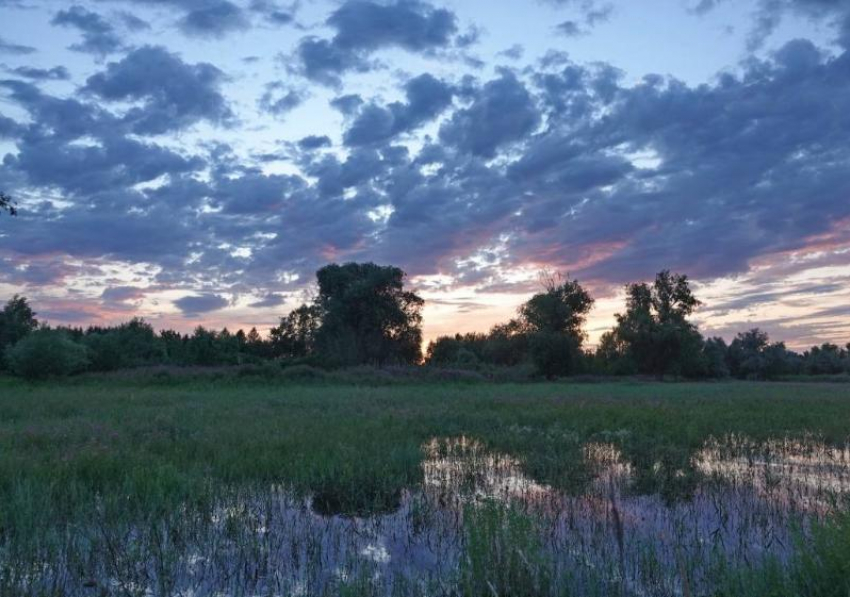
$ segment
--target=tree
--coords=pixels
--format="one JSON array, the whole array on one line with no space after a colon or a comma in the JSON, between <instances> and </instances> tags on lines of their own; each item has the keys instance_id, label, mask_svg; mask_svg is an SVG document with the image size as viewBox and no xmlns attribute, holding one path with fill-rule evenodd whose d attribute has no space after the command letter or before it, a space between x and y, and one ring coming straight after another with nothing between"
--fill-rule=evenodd
<instances>
[{"instance_id":1,"label":"tree","mask_svg":"<svg viewBox=\"0 0 850 597\"><path fill-rule=\"evenodd\" d=\"M581 347L586 335L582 328L593 305L594 301L577 280L562 281L561 276L547 276L543 280L545 291L535 295L519 308L520 322L524 333L528 335L529 356L539 372L549 378L566 375L575 372L582 356Z\"/></svg>"},{"instance_id":2,"label":"tree","mask_svg":"<svg viewBox=\"0 0 850 597\"><path fill-rule=\"evenodd\" d=\"M270 329L271 351L275 356L292 359L307 357L314 353L316 335L321 323L321 311L318 306L304 304L288 314L285 318L281 318L279 326Z\"/></svg>"},{"instance_id":3,"label":"tree","mask_svg":"<svg viewBox=\"0 0 850 597\"><path fill-rule=\"evenodd\" d=\"M62 330L42 329L35 331L6 350L6 359L13 374L32 380L49 378L55 376L64 376L84 370L88 363L87 352L85 347L74 341Z\"/></svg>"},{"instance_id":4,"label":"tree","mask_svg":"<svg viewBox=\"0 0 850 597\"><path fill-rule=\"evenodd\" d=\"M6 349L13 345L38 328L38 322L33 311L25 297L14 295L6 304L0 315L0 357Z\"/></svg>"},{"instance_id":5,"label":"tree","mask_svg":"<svg viewBox=\"0 0 850 597\"><path fill-rule=\"evenodd\" d=\"M546 276L543 281L545 291L535 295L519 308L520 319L528 333L543 332L552 332L570 335L575 338L583 339L584 335L581 329L585 322L587 315L592 308L594 301L590 295L583 289L577 280L570 280L562 282L560 276Z\"/></svg>"},{"instance_id":6,"label":"tree","mask_svg":"<svg viewBox=\"0 0 850 597\"><path fill-rule=\"evenodd\" d=\"M628 358L632 360L638 372L662 377L666 374L696 376L703 368L701 357L702 339L695 326L686 319L701 303L693 296L687 276L678 274L671 274L667 269L657 274L653 284L640 283L627 285L626 290L627 298L626 313L616 315L617 325L614 331L618 341L625 346Z\"/></svg>"},{"instance_id":7,"label":"tree","mask_svg":"<svg viewBox=\"0 0 850 597\"><path fill-rule=\"evenodd\" d=\"M415 364L421 361L422 323L421 311L424 301L416 293L404 289L405 273L398 267L377 265L373 263L350 263L343 265L331 264L317 271L318 295L314 305L320 309L321 324L316 333L316 350L329 364L342 365L365 364L381 365L391 363Z\"/></svg>"},{"instance_id":8,"label":"tree","mask_svg":"<svg viewBox=\"0 0 850 597\"><path fill-rule=\"evenodd\" d=\"M91 369L98 371L109 371L163 363L166 356L166 348L157 336L152 326L140 318L135 318L116 327L100 328L89 328L82 340L89 350Z\"/></svg>"},{"instance_id":9,"label":"tree","mask_svg":"<svg viewBox=\"0 0 850 597\"><path fill-rule=\"evenodd\" d=\"M847 356L847 352L843 349L836 345L831 343L824 343L819 347L817 346L813 347L803 355L805 371L806 373L815 375L822 374L837 374L843 372L845 368Z\"/></svg>"},{"instance_id":10,"label":"tree","mask_svg":"<svg viewBox=\"0 0 850 597\"><path fill-rule=\"evenodd\" d=\"M0 192L0 213L5 211L9 213L9 215L13 216L17 215L16 202L12 197L1 191Z\"/></svg>"},{"instance_id":11,"label":"tree","mask_svg":"<svg viewBox=\"0 0 850 597\"><path fill-rule=\"evenodd\" d=\"M727 355L727 361L732 375L739 378L752 379L772 379L792 371L791 356L782 342L770 343L768 334L758 328L754 328L746 332L739 333L730 345Z\"/></svg>"}]
</instances>

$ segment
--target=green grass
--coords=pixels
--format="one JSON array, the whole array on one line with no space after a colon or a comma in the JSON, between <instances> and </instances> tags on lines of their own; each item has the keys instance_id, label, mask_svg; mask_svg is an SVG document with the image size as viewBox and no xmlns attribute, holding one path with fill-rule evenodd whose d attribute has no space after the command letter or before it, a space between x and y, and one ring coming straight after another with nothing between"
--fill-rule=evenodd
<instances>
[{"instance_id":1,"label":"green grass","mask_svg":"<svg viewBox=\"0 0 850 597\"><path fill-rule=\"evenodd\" d=\"M531 477L569 490L588 479L578 456L584 441L601 440L615 442L636 467L637 487L646 492L662 491L672 499L688 494L689 457L709 437L737 433L755 439L816 434L828 442L845 442L850 434L850 385L801 383L657 383L542 384L432 383L378 387L324 384L301 385L226 378L155 383L131 378L29 384L0 377L0 545L19 562L69 541L67 529L96 520L105 525L131 520L164 521L185 506L203 512L220 492L284 484L300 494L315 494L317 509L348 514L390 511L398 504L402 491L422 483L422 443L433 436L473 436L494 449L520 457Z\"/></svg>"}]
</instances>

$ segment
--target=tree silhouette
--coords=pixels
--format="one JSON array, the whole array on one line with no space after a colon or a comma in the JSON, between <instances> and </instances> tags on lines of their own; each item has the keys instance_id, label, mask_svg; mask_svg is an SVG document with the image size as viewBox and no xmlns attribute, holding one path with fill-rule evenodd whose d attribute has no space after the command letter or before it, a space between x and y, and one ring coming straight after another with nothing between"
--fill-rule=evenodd
<instances>
[{"instance_id":1,"label":"tree silhouette","mask_svg":"<svg viewBox=\"0 0 850 597\"><path fill-rule=\"evenodd\" d=\"M0 212L6 211L13 216L17 215L16 203L13 198L2 191L0 191Z\"/></svg>"},{"instance_id":2,"label":"tree silhouette","mask_svg":"<svg viewBox=\"0 0 850 597\"><path fill-rule=\"evenodd\" d=\"M702 340L696 327L686 319L701 304L692 294L687 276L675 274L665 270L658 273L652 285L644 283L631 284L626 287L627 302L626 313L616 315L617 323L614 333L639 372L660 377L666 373L690 375L699 363Z\"/></svg>"}]
</instances>

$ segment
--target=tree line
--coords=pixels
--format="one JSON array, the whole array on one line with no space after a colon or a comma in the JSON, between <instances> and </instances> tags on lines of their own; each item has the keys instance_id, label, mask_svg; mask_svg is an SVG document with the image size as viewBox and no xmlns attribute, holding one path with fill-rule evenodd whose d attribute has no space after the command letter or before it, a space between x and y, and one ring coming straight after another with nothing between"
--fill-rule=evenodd
<instances>
[{"instance_id":1,"label":"tree line","mask_svg":"<svg viewBox=\"0 0 850 597\"><path fill-rule=\"evenodd\" d=\"M26 297L14 296L0 312L0 368L29 379L91 371L102 372L156 365L194 366L279 365L305 364L323 368L401 365L477 371L485 375L510 368L530 377L554 378L575 375L639 375L660 378L721 378L770 379L793 374L837 374L850 372L850 344L843 348L829 342L798 355L757 328L741 333L728 345L722 338L704 338L689 318L700 305L686 276L662 270L652 282L627 285L625 311L617 315L615 328L605 333L596 349L587 348L586 319L595 301L579 282L554 275L544 277L541 291L520 306L515 317L485 333L460 334L436 338L422 355L422 298L405 287L406 274L397 267L365 263L329 264L316 272L316 297L290 312L264 337L254 328L248 331L213 330L198 326L191 335L168 330L156 332L150 324L138 318L111 327L51 327L39 323Z\"/></svg>"}]
</instances>

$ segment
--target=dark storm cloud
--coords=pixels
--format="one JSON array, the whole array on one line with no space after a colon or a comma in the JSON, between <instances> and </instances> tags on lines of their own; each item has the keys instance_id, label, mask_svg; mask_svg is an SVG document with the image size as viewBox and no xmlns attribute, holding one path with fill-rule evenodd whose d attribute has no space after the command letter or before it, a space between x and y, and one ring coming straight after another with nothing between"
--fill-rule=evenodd
<instances>
[{"instance_id":1,"label":"dark storm cloud","mask_svg":"<svg viewBox=\"0 0 850 597\"><path fill-rule=\"evenodd\" d=\"M205 294L201 295L192 295L181 298L174 301L174 305L187 316L196 315L220 310L228 305L228 301L224 297L214 294Z\"/></svg>"},{"instance_id":2,"label":"dark storm cloud","mask_svg":"<svg viewBox=\"0 0 850 597\"><path fill-rule=\"evenodd\" d=\"M526 87L515 75L504 70L499 78L487 83L476 96L471 106L456 112L448 122L443 125L440 131L440 137L442 141L459 149L483 157L493 157L498 149L505 144L522 139L535 129L540 123L540 115L535 105L534 100Z\"/></svg>"},{"instance_id":3,"label":"dark storm cloud","mask_svg":"<svg viewBox=\"0 0 850 597\"><path fill-rule=\"evenodd\" d=\"M449 46L457 30L456 17L452 12L418 0L396 0L390 3L380 3L369 0L347 0L327 19L326 24L337 32L331 39L307 37L300 42L297 52L305 76L317 82L328 85L338 85L342 74L348 71L364 71L370 68L369 55L377 50L389 47L398 47L415 53L427 53Z\"/></svg>"},{"instance_id":4,"label":"dark storm cloud","mask_svg":"<svg viewBox=\"0 0 850 597\"><path fill-rule=\"evenodd\" d=\"M33 47L8 41L0 35L0 53L4 53L14 55L28 55L36 52L37 50Z\"/></svg>"},{"instance_id":5,"label":"dark storm cloud","mask_svg":"<svg viewBox=\"0 0 850 597\"><path fill-rule=\"evenodd\" d=\"M145 106L129 108L123 119L137 135L160 134L186 127L203 120L216 124L226 124L234 116L219 89L225 75L210 63L187 64L176 55L160 47L147 46L132 51L120 61L109 63L105 71L89 77L84 90L108 101L143 101Z\"/></svg>"},{"instance_id":6,"label":"dark storm cloud","mask_svg":"<svg viewBox=\"0 0 850 597\"><path fill-rule=\"evenodd\" d=\"M454 91L452 87L429 74L424 74L408 81L405 86L407 103L395 102L383 108L373 103L360 108L359 112L344 136L345 145L356 146L384 142L397 135L412 131L436 117L451 104Z\"/></svg>"},{"instance_id":7,"label":"dark storm cloud","mask_svg":"<svg viewBox=\"0 0 850 597\"><path fill-rule=\"evenodd\" d=\"M57 66L49 69L21 66L10 70L18 76L35 80L66 80L70 79L70 72L63 66Z\"/></svg>"},{"instance_id":8,"label":"dark storm cloud","mask_svg":"<svg viewBox=\"0 0 850 597\"><path fill-rule=\"evenodd\" d=\"M83 37L82 43L72 45L71 49L82 52L104 55L116 52L123 47L123 43L112 25L99 14L91 11L79 5L72 5L72 7L58 11L50 23L54 25L74 28L80 31Z\"/></svg>"}]
</instances>

